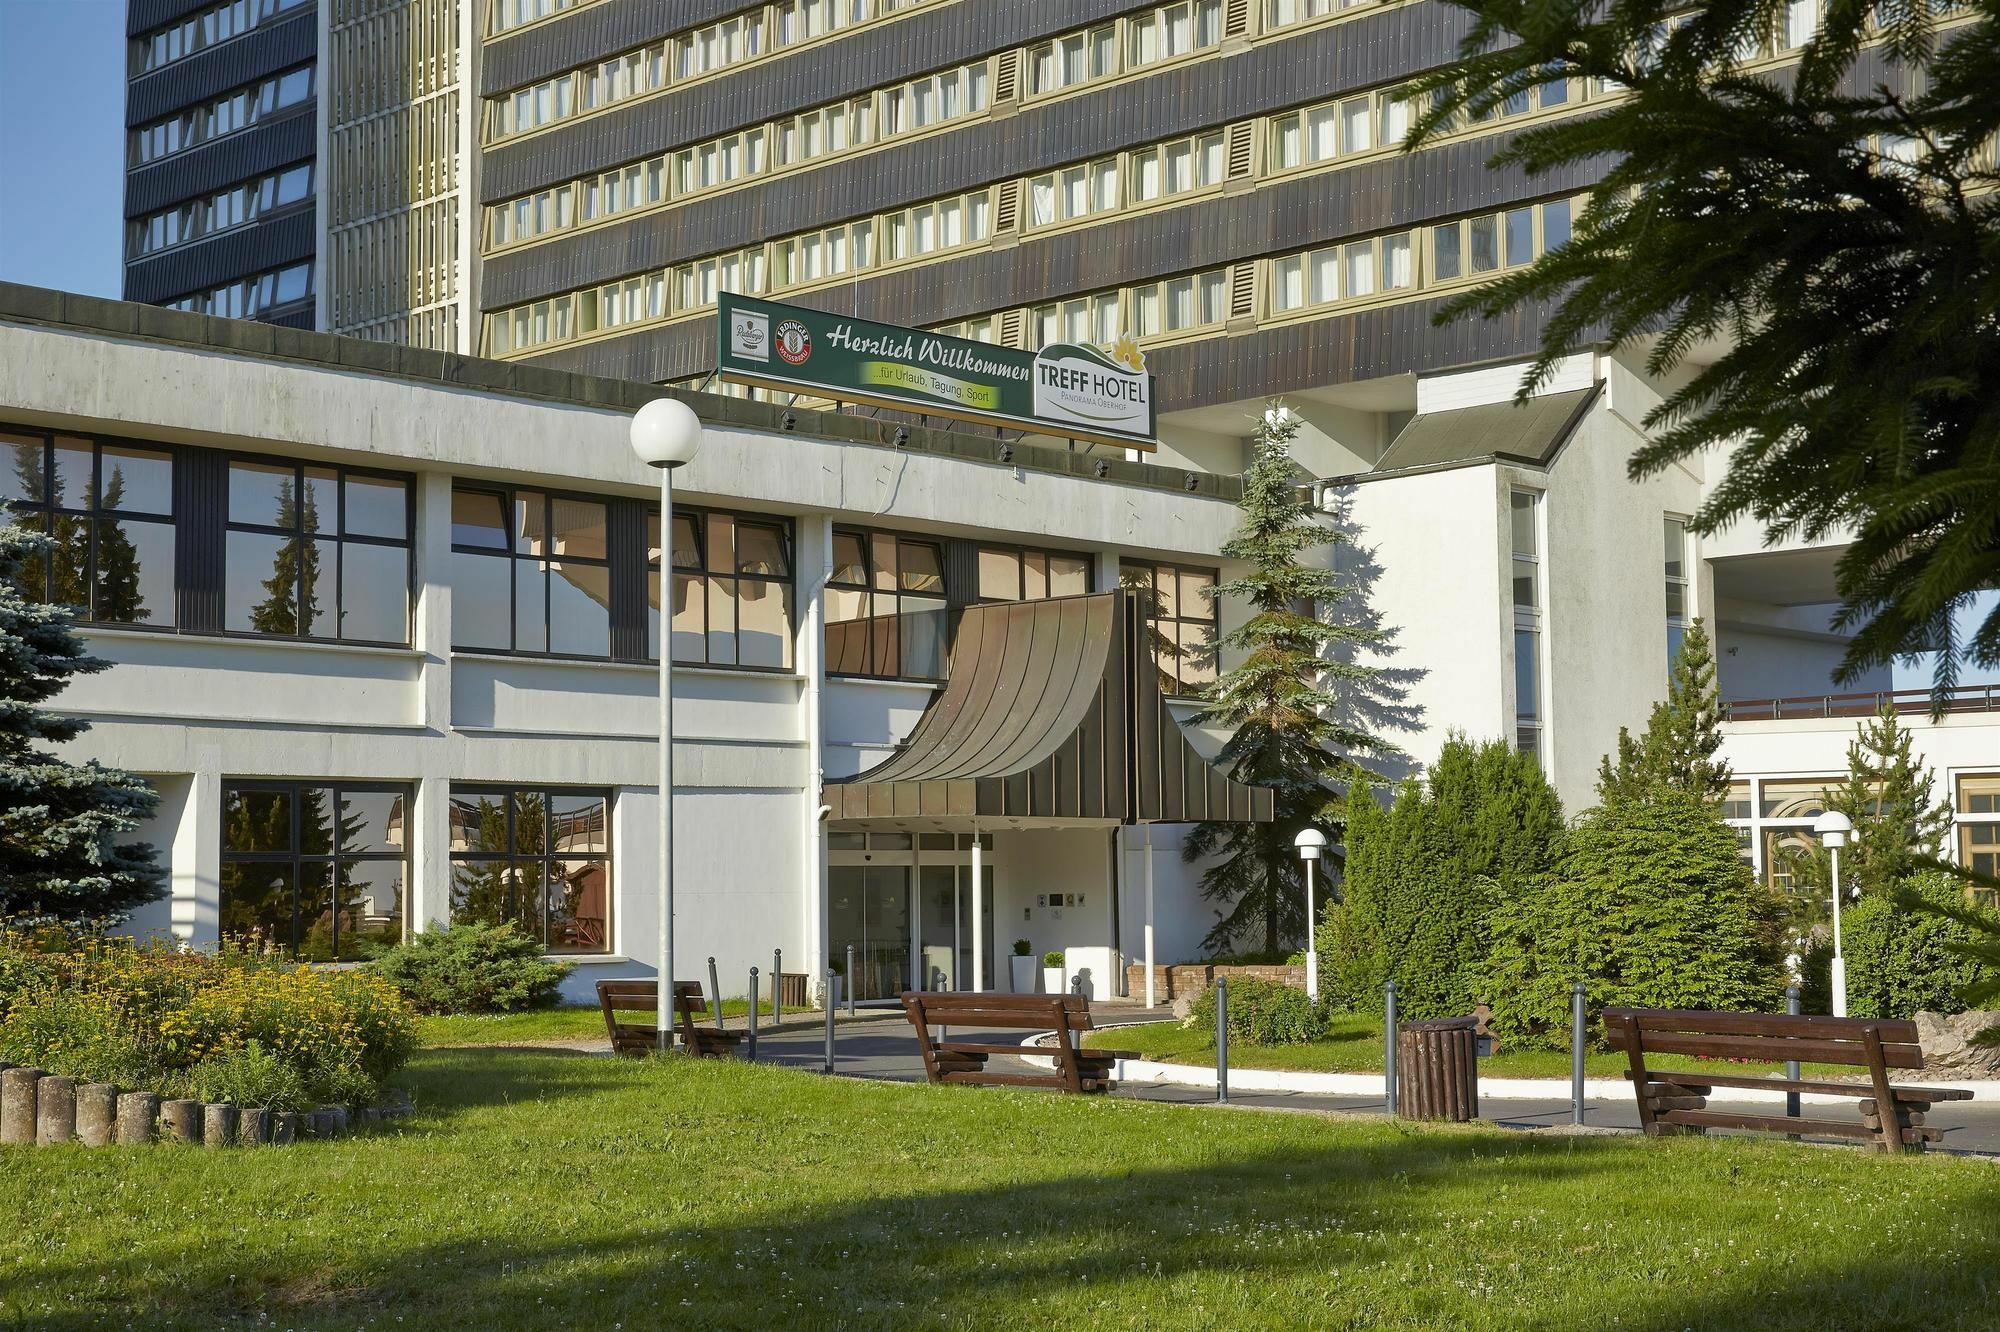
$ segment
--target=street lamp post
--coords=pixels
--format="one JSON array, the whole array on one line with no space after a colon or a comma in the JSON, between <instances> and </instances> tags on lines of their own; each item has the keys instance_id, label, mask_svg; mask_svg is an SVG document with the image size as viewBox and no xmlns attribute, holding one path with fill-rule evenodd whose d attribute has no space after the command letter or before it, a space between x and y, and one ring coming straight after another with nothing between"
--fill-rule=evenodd
<instances>
[{"instance_id":1,"label":"street lamp post","mask_svg":"<svg viewBox=\"0 0 2000 1332\"><path fill-rule=\"evenodd\" d=\"M674 398L659 398L644 404L631 420L629 434L632 449L641 461L658 470L660 481L661 586L659 616L659 785L657 828L659 864L658 925L659 976L656 1015L657 1048L662 1054L671 1048L674 1001L674 905L672 849L672 743L671 584L673 530L672 471L693 460L700 446L702 425L690 406Z\"/></svg>"},{"instance_id":2,"label":"street lamp post","mask_svg":"<svg viewBox=\"0 0 2000 1332\"><path fill-rule=\"evenodd\" d=\"M1295 844L1305 869L1307 946L1306 953L1306 985L1309 1000L1316 1003L1319 997L1319 975L1313 914L1314 898L1314 869L1327 843L1326 835L1318 829L1309 826L1296 835Z\"/></svg>"},{"instance_id":3,"label":"street lamp post","mask_svg":"<svg viewBox=\"0 0 2000 1332\"><path fill-rule=\"evenodd\" d=\"M1846 976L1840 923L1841 889L1839 870L1839 849L1846 845L1854 827L1847 815L1835 810L1827 810L1813 824L1812 830L1829 852L1831 858L1833 950L1830 971L1833 1015L1841 1017L1847 1016Z\"/></svg>"}]
</instances>

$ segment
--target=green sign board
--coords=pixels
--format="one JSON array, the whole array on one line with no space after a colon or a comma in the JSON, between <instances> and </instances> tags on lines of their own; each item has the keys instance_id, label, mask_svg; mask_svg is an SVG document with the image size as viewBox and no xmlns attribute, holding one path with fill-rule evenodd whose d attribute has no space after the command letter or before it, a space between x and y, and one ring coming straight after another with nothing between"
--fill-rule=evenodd
<instances>
[{"instance_id":1,"label":"green sign board","mask_svg":"<svg viewBox=\"0 0 2000 1332\"><path fill-rule=\"evenodd\" d=\"M1089 346L1058 342L1030 352L725 293L719 297L717 370L724 381L907 410L964 421L1013 426L1029 432L1150 450L1158 440L1152 381L1135 349L1121 359Z\"/></svg>"}]
</instances>

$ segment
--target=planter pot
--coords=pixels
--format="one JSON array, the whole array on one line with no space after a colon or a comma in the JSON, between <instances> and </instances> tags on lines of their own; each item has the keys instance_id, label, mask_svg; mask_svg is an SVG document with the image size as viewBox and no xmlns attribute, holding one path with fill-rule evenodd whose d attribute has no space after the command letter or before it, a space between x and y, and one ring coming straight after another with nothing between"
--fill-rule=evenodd
<instances>
[{"instance_id":1,"label":"planter pot","mask_svg":"<svg viewBox=\"0 0 2000 1332\"><path fill-rule=\"evenodd\" d=\"M1009 956L1011 991L1018 994L1028 994L1036 992L1036 985L1038 962L1031 956Z\"/></svg>"},{"instance_id":2,"label":"planter pot","mask_svg":"<svg viewBox=\"0 0 2000 1332\"><path fill-rule=\"evenodd\" d=\"M1058 967L1044 967L1042 971L1043 989L1045 993L1056 995L1062 994L1066 992L1063 968Z\"/></svg>"}]
</instances>

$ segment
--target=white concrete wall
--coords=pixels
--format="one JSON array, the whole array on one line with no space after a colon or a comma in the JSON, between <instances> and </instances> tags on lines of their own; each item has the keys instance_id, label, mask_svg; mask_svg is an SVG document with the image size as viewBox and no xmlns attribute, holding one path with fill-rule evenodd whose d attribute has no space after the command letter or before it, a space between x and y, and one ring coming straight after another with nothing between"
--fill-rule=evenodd
<instances>
[{"instance_id":1,"label":"white concrete wall","mask_svg":"<svg viewBox=\"0 0 2000 1332\"><path fill-rule=\"evenodd\" d=\"M1422 674L1409 682L1408 704L1417 715L1417 730L1395 738L1416 765L1432 762L1452 729L1481 738L1512 734L1512 612L1504 555L1507 532L1503 522L1507 497L1492 464L1390 478L1353 486L1340 498L1348 501L1359 544L1380 568L1373 599L1394 635L1392 654L1362 656L1369 663Z\"/></svg>"},{"instance_id":2,"label":"white concrete wall","mask_svg":"<svg viewBox=\"0 0 2000 1332\"><path fill-rule=\"evenodd\" d=\"M1599 759L1614 748L1620 726L1642 729L1654 703L1664 697L1669 683L1663 529L1666 515L1689 516L1700 503L1700 481L1677 468L1640 483L1627 478L1627 460L1642 440L1608 404L1600 401L1553 461L1542 484L1545 488L1547 720L1543 738L1550 776L1571 812L1593 804ZM1534 487L1536 476L1509 471L1502 482ZM1690 587L1690 617L1704 613L1700 587Z\"/></svg>"},{"instance_id":3,"label":"white concrete wall","mask_svg":"<svg viewBox=\"0 0 2000 1332\"><path fill-rule=\"evenodd\" d=\"M415 474L417 587L412 646L392 650L104 630L86 635L114 670L79 681L63 700L96 725L68 751L148 774L164 799L146 832L171 864L172 896L133 922L206 942L217 934L222 784L232 778L388 780L412 784L410 915L415 927L449 916L448 797L455 782L585 787L612 791L613 955L581 963L567 991L578 998L603 974L650 974L658 957L656 671L650 666L457 653L451 649L450 504L454 478L519 481L605 495L655 496L655 480L630 457L623 413L288 362L0 322L0 421L387 467ZM675 669L676 969L696 977L713 954L730 994L780 946L789 970L818 971L823 949L823 829L815 817L819 781L872 767L909 735L935 687L841 680L819 689L815 609L825 570L827 520L1090 549L1112 571L1120 554L1209 564L1236 522L1233 506L1176 490L1149 489L786 434L712 429L699 460L677 478L677 499L767 510L793 518L798 535L797 674ZM1034 877L1071 884L1104 919L1095 933L1045 945L1111 948L1108 832L1045 833ZM999 955L1019 933L996 913Z\"/></svg>"}]
</instances>

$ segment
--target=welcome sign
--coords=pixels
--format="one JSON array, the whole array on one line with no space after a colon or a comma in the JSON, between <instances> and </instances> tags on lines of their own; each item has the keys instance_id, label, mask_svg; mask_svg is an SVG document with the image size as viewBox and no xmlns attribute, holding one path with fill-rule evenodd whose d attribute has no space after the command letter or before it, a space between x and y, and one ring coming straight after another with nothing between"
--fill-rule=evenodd
<instances>
[{"instance_id":1,"label":"welcome sign","mask_svg":"<svg viewBox=\"0 0 2000 1332\"><path fill-rule=\"evenodd\" d=\"M718 300L718 370L725 381L908 410L970 422L1015 426L1031 432L1150 450L1158 439L1152 380L1135 350L1122 360L1091 346L1054 343L1034 353L725 293Z\"/></svg>"}]
</instances>

